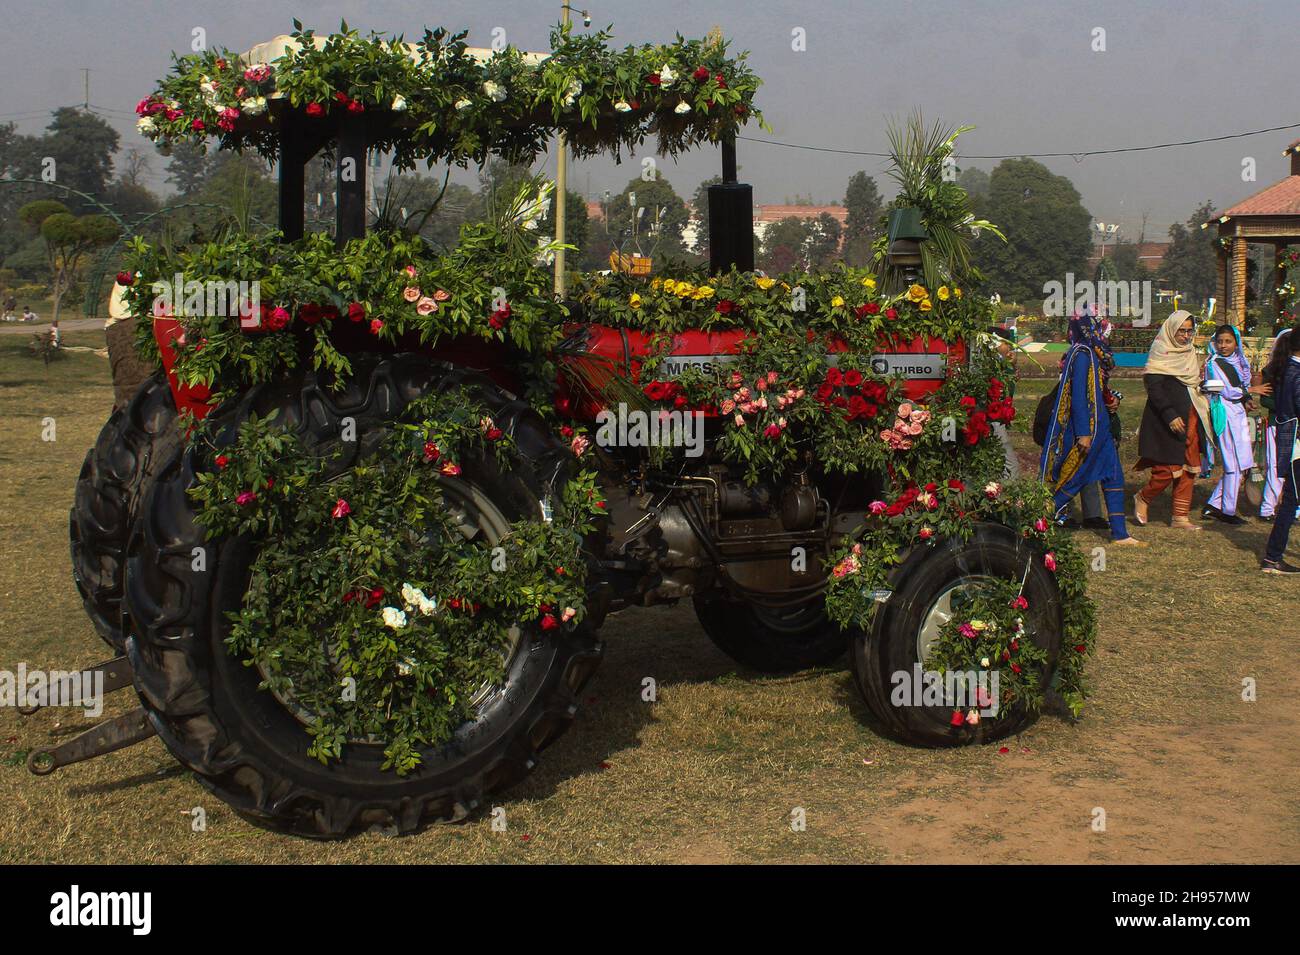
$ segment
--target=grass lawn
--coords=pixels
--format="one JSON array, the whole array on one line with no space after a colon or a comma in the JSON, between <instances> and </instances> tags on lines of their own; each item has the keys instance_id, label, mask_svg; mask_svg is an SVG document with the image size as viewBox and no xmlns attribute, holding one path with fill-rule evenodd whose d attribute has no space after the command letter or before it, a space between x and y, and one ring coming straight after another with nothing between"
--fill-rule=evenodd
<instances>
[{"instance_id":1,"label":"grass lawn","mask_svg":"<svg viewBox=\"0 0 1300 955\"><path fill-rule=\"evenodd\" d=\"M1154 545L1140 554L1112 548L1090 582L1102 628L1091 669L1092 701L1079 724L1046 717L1006 745L947 751L911 749L874 735L846 670L834 667L775 679L741 671L707 641L687 606L619 614L603 630L609 648L577 722L522 785L494 799L506 812L508 830L493 833L487 816L398 839L370 833L329 845L280 836L244 823L179 767L157 739L38 779L22 765L28 749L81 732L89 722L74 710L44 711L28 719L0 710L0 862L850 862L1300 862L1300 743L1288 693L1300 683L1295 624L1300 582L1264 578L1256 568L1267 527L1208 528L1196 534L1169 530L1167 498L1139 535ZM112 404L106 359L86 351L44 367L26 353L26 337L0 338L0 667L76 667L107 658L70 581L66 519L78 470ZM1052 382L1021 380L1015 441L1031 457L1027 430L1035 402ZM1142 404L1140 382L1123 382L1125 424L1134 429ZM106 716L134 706L130 691L108 697ZM642 678L658 681L659 702L641 702ZM73 333L68 344L102 345L102 333ZM207 831L192 832L190 810L205 808ZM790 812L806 809L807 831L790 831ZM1242 680L1258 686L1258 702L1242 702ZM54 418L57 441L41 440L46 418ZM1089 550L1107 541L1085 532L1079 542ZM1105 832L1092 829L1097 808L1105 810ZM1123 444L1126 465L1134 454L1132 439Z\"/></svg>"}]
</instances>

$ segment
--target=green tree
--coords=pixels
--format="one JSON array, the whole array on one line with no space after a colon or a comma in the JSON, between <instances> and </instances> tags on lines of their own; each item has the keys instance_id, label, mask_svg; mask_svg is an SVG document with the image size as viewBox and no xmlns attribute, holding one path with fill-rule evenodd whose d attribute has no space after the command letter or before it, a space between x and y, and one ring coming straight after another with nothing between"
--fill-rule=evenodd
<instances>
[{"instance_id":1,"label":"green tree","mask_svg":"<svg viewBox=\"0 0 1300 955\"><path fill-rule=\"evenodd\" d=\"M589 240L590 225L588 217L586 202L583 196L572 191L567 191L566 200L566 244L575 246L578 251L567 253L566 266L570 269L578 268ZM549 237L555 237L555 201L553 200L546 214L539 223L539 232Z\"/></svg>"},{"instance_id":2,"label":"green tree","mask_svg":"<svg viewBox=\"0 0 1300 955\"><path fill-rule=\"evenodd\" d=\"M684 254L682 232L689 220L689 213L684 202L661 172L656 171L654 179L649 181L638 178L631 180L620 194L612 198L608 214L610 231L617 239L617 244L626 252L633 251L636 247L660 260L668 258L681 258ZM635 195L635 210L631 200Z\"/></svg>"},{"instance_id":3,"label":"green tree","mask_svg":"<svg viewBox=\"0 0 1300 955\"><path fill-rule=\"evenodd\" d=\"M62 300L77 280L82 259L90 251L113 242L121 232L118 226L111 218L96 214L75 216L61 203L51 200L38 200L23 207L18 214L21 221L38 231L45 245L47 263L51 279L51 289L53 300L53 320L57 322Z\"/></svg>"},{"instance_id":4,"label":"green tree","mask_svg":"<svg viewBox=\"0 0 1300 955\"><path fill-rule=\"evenodd\" d=\"M94 114L70 106L56 109L44 135L34 145L43 162L46 158L54 160L54 183L102 198L112 175L113 157L119 146L119 135L105 120ZM78 199L75 206L87 205Z\"/></svg>"},{"instance_id":5,"label":"green tree","mask_svg":"<svg viewBox=\"0 0 1300 955\"><path fill-rule=\"evenodd\" d=\"M1183 292L1184 301L1203 302L1216 293L1217 279L1216 233L1210 229L1200 229L1201 225L1216 217L1213 202L1207 201L1197 207L1185 224L1176 222L1168 229L1171 243L1159 270L1159 275L1173 290Z\"/></svg>"},{"instance_id":6,"label":"green tree","mask_svg":"<svg viewBox=\"0 0 1300 955\"><path fill-rule=\"evenodd\" d=\"M194 196L202 189L212 172L213 160L208 154L204 145L185 140L168 148L169 161L167 169L166 180L175 187L180 197L189 198Z\"/></svg>"},{"instance_id":7,"label":"green tree","mask_svg":"<svg viewBox=\"0 0 1300 955\"><path fill-rule=\"evenodd\" d=\"M856 267L866 266L871 261L872 253L871 246L878 234L883 203L876 181L863 171L858 171L849 179L843 203L848 213L844 229L844 260L850 265Z\"/></svg>"},{"instance_id":8,"label":"green tree","mask_svg":"<svg viewBox=\"0 0 1300 955\"><path fill-rule=\"evenodd\" d=\"M765 272L778 273L794 269L825 268L838 257L843 229L836 218L827 213L821 213L816 217L788 217L771 224L764 234L759 260Z\"/></svg>"},{"instance_id":9,"label":"green tree","mask_svg":"<svg viewBox=\"0 0 1300 955\"><path fill-rule=\"evenodd\" d=\"M1030 158L1004 160L991 172L985 215L1002 229L1008 239L1005 243L993 236L983 235L972 245L972 259L984 274L991 290L999 293L1004 299L1025 302L1042 301L1044 284L1050 281L1066 282L1067 272L1081 278L1091 249L1091 216L1081 203L1080 195L1068 178L1051 173L1045 166Z\"/></svg>"},{"instance_id":10,"label":"green tree","mask_svg":"<svg viewBox=\"0 0 1300 955\"><path fill-rule=\"evenodd\" d=\"M990 176L988 172L975 167L970 167L962 170L958 177L957 182L973 200L981 199L987 196L990 188Z\"/></svg>"}]
</instances>

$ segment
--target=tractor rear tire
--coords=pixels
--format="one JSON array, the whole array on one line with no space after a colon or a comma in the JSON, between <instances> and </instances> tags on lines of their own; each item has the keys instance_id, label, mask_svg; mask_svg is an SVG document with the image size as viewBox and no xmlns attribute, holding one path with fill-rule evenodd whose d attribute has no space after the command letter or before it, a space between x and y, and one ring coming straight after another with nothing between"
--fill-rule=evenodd
<instances>
[{"instance_id":1,"label":"tractor rear tire","mask_svg":"<svg viewBox=\"0 0 1300 955\"><path fill-rule=\"evenodd\" d=\"M750 669L766 673L786 673L834 664L842 658L848 646L847 634L827 618L820 599L789 611L774 611L730 599L718 593L708 593L692 598L697 618L711 641L730 657Z\"/></svg>"},{"instance_id":2,"label":"tractor rear tire","mask_svg":"<svg viewBox=\"0 0 1300 955\"><path fill-rule=\"evenodd\" d=\"M113 412L82 465L69 518L69 525L73 578L98 635L120 652L124 644L121 611L126 552L135 509L154 473L159 460L167 458L179 445L180 438L173 396L164 373L159 372L146 379L128 403Z\"/></svg>"},{"instance_id":3,"label":"tractor rear tire","mask_svg":"<svg viewBox=\"0 0 1300 955\"><path fill-rule=\"evenodd\" d=\"M193 446L173 456L150 491L128 562L126 599L133 625L126 648L143 706L166 746L208 789L256 824L306 837L337 838L368 827L406 834L429 822L460 820L484 805L485 798L523 778L535 765L538 752L560 735L576 715L581 689L601 659L601 647L590 626L552 631L542 639L523 635L507 664L504 680L443 746L419 748L421 763L404 777L383 768L383 745L361 740L345 743L342 756L326 765L307 755L309 736L303 723L268 690L259 689L259 671L227 652L228 614L242 608L256 544L243 536L206 541L187 493L212 451ZM462 476L450 480L483 505L479 517L491 511L510 521L543 519L543 501L561 488L572 453L549 433L538 414L482 376L419 356L400 355L378 359L353 358L354 376L342 391L331 390L325 375L307 372L257 388L219 410L213 424L217 448L231 442L241 421L271 414L314 453L344 452L340 470L364 458L413 399L437 390L472 389L519 451L509 470L498 469L492 455L461 458ZM206 572L192 570L191 550L207 546ZM356 441L340 442L345 416L354 421Z\"/></svg>"},{"instance_id":4,"label":"tractor rear tire","mask_svg":"<svg viewBox=\"0 0 1300 955\"><path fill-rule=\"evenodd\" d=\"M1042 687L1047 688L1059 658L1063 627L1062 599L1054 575L1045 568L1039 552L1007 527L981 522L970 539L951 538L932 546L917 547L891 577L892 595L876 613L871 628L852 636L849 665L868 708L889 735L905 743L932 748L992 742L1023 730L1038 717L1019 700L1004 705L996 718L986 718L973 726L950 726L952 705L926 706L919 700L896 706L891 698L899 679L912 683L914 666L919 663L924 672L923 647L928 629L947 616L943 608L953 608L953 598L982 578L1025 579L1023 593L1030 607L1023 613L1027 637L1047 653L1047 661L1038 675Z\"/></svg>"}]
</instances>

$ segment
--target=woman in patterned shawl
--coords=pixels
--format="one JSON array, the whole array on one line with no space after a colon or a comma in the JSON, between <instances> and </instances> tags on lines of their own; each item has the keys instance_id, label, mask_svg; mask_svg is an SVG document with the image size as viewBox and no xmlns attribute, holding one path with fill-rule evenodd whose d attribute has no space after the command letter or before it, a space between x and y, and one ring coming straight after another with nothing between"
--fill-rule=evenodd
<instances>
[{"instance_id":1,"label":"woman in patterned shawl","mask_svg":"<svg viewBox=\"0 0 1300 955\"><path fill-rule=\"evenodd\" d=\"M1086 316L1075 316L1070 323L1069 337L1071 346L1063 363L1057 399L1049 425L1040 464L1041 477L1053 489L1058 518L1065 513L1070 500L1087 484L1101 481L1113 541L1146 546L1128 533L1124 513L1124 480L1117 447L1110 431L1106 397L1108 374L1114 363L1112 352L1093 318Z\"/></svg>"}]
</instances>

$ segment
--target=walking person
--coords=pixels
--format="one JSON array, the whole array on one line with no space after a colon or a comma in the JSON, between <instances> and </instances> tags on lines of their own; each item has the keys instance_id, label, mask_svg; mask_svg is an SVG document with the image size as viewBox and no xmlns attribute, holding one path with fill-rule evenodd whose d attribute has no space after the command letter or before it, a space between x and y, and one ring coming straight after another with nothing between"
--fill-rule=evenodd
<instances>
[{"instance_id":1,"label":"walking person","mask_svg":"<svg viewBox=\"0 0 1300 955\"><path fill-rule=\"evenodd\" d=\"M1135 497L1135 516L1140 525L1148 524L1150 504L1167 488L1172 487L1173 501L1171 527L1188 530L1201 530L1190 518L1195 476L1199 473L1205 448L1204 422L1210 417L1209 405L1201 389L1201 370L1193 344L1194 322L1189 312L1179 309L1164 321L1148 354L1144 377L1148 398L1139 429L1139 459L1134 469L1152 471L1148 483Z\"/></svg>"},{"instance_id":2,"label":"walking person","mask_svg":"<svg viewBox=\"0 0 1300 955\"><path fill-rule=\"evenodd\" d=\"M1237 503L1243 479L1255 466L1248 412L1255 410L1251 394L1260 392L1260 387L1252 387L1250 366L1243 353L1239 331L1234 326L1225 324L1218 328L1208 350L1210 356L1205 369L1206 390L1210 392L1210 460L1216 459L1224 471L1201 515L1232 525L1242 525L1246 522L1237 515Z\"/></svg>"},{"instance_id":3,"label":"walking person","mask_svg":"<svg viewBox=\"0 0 1300 955\"><path fill-rule=\"evenodd\" d=\"M1297 483L1300 478L1300 444L1296 436L1300 422L1300 325L1292 327L1283 347L1275 347L1275 352L1265 373L1265 378L1273 387L1277 435L1277 472L1283 483L1275 512L1273 528L1268 539L1261 569L1267 574L1300 574L1300 569L1285 562L1284 557L1291 529L1296 520L1298 505Z\"/></svg>"},{"instance_id":4,"label":"walking person","mask_svg":"<svg viewBox=\"0 0 1300 955\"><path fill-rule=\"evenodd\" d=\"M1108 372L1113 365L1113 356L1095 321L1086 315L1071 319L1069 335L1071 347L1064 361L1052 416L1048 423L1040 465L1041 476L1053 490L1058 520L1066 513L1070 500L1089 484L1100 481L1108 512L1108 524L1113 542L1137 546L1147 546L1129 535L1125 519L1123 474L1116 445L1111 432L1107 399Z\"/></svg>"},{"instance_id":5,"label":"walking person","mask_svg":"<svg viewBox=\"0 0 1300 955\"><path fill-rule=\"evenodd\" d=\"M1267 412L1268 418L1263 427L1264 463L1263 475L1265 484L1260 511L1260 520L1272 524L1276 506L1281 496L1282 484L1278 466L1276 413L1274 399L1271 394L1266 393L1261 398L1261 404ZM1276 356L1288 354L1289 349L1287 345L1290 329L1285 329L1275 338L1262 372L1267 372Z\"/></svg>"}]
</instances>

